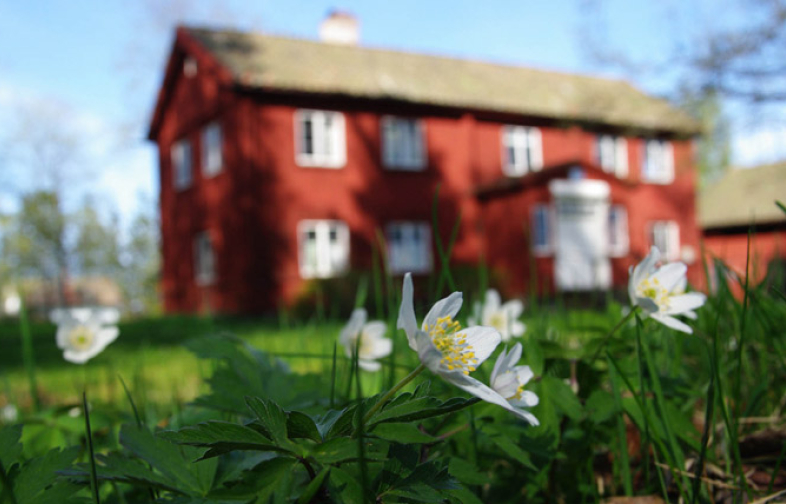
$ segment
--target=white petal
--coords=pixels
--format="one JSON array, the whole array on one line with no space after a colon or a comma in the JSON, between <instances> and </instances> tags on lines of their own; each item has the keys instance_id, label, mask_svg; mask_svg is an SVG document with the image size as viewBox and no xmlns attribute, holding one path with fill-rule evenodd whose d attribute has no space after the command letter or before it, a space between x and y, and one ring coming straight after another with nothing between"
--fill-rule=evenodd
<instances>
[{"instance_id":1,"label":"white petal","mask_svg":"<svg viewBox=\"0 0 786 504\"><path fill-rule=\"evenodd\" d=\"M458 333L465 337L468 345L473 347L472 351L474 351L476 360L478 358L478 366L484 361L493 353L497 346L501 341L501 337L498 331L492 327L476 326L478 327L467 328Z\"/></svg>"},{"instance_id":2,"label":"white petal","mask_svg":"<svg viewBox=\"0 0 786 504\"><path fill-rule=\"evenodd\" d=\"M518 389L519 384L515 374L506 370L506 371L494 377L490 382L491 388L504 397L511 397L515 395Z\"/></svg>"},{"instance_id":3,"label":"white petal","mask_svg":"<svg viewBox=\"0 0 786 504\"><path fill-rule=\"evenodd\" d=\"M517 380L519 386L522 386L526 384L533 378L534 374L529 366L516 366L514 370Z\"/></svg>"},{"instance_id":4,"label":"white petal","mask_svg":"<svg viewBox=\"0 0 786 504\"><path fill-rule=\"evenodd\" d=\"M698 316L695 311L689 310L682 313L680 314L692 320L697 320L698 318Z\"/></svg>"},{"instance_id":5,"label":"white petal","mask_svg":"<svg viewBox=\"0 0 786 504\"><path fill-rule=\"evenodd\" d=\"M99 348L99 351L104 350L103 349L117 338L119 334L119 329L116 327L109 327L105 328L96 330L95 334L96 340L96 344Z\"/></svg>"},{"instance_id":6,"label":"white petal","mask_svg":"<svg viewBox=\"0 0 786 504\"><path fill-rule=\"evenodd\" d=\"M407 336L409 347L417 352L416 334L418 330L413 305L413 288L411 274L407 273L404 278L402 292L402 300L396 327L404 330Z\"/></svg>"},{"instance_id":7,"label":"white petal","mask_svg":"<svg viewBox=\"0 0 786 504\"><path fill-rule=\"evenodd\" d=\"M120 317L119 309L108 307L104 307L97 310L95 315L102 324L111 325L115 324L119 321Z\"/></svg>"},{"instance_id":8,"label":"white petal","mask_svg":"<svg viewBox=\"0 0 786 504\"><path fill-rule=\"evenodd\" d=\"M467 318L467 326L470 327L476 326L478 325L477 321L475 317L470 316L470 317Z\"/></svg>"},{"instance_id":9,"label":"white petal","mask_svg":"<svg viewBox=\"0 0 786 504\"><path fill-rule=\"evenodd\" d=\"M377 359L382 358L388 356L392 351L392 341L387 338L380 338L375 340L372 340L371 347L367 352L363 350L364 358L367 354L370 358Z\"/></svg>"},{"instance_id":10,"label":"white petal","mask_svg":"<svg viewBox=\"0 0 786 504\"><path fill-rule=\"evenodd\" d=\"M535 406L539 403L539 399L537 395L530 391L523 391L521 399L515 399L510 401L513 406L519 407L523 407L530 408Z\"/></svg>"},{"instance_id":11,"label":"white petal","mask_svg":"<svg viewBox=\"0 0 786 504\"><path fill-rule=\"evenodd\" d=\"M655 314L651 317L655 320L673 329L690 334L694 333L693 332L692 328L686 324L675 318L667 315Z\"/></svg>"},{"instance_id":12,"label":"white petal","mask_svg":"<svg viewBox=\"0 0 786 504\"><path fill-rule=\"evenodd\" d=\"M486 291L485 302L484 307L495 311L499 310L501 303L501 298L497 290L493 289L489 289Z\"/></svg>"},{"instance_id":13,"label":"white petal","mask_svg":"<svg viewBox=\"0 0 786 504\"><path fill-rule=\"evenodd\" d=\"M635 297L635 295L632 299L633 304L641 307L643 311L647 314L657 313L661 309L653 299L646 297Z\"/></svg>"},{"instance_id":14,"label":"white petal","mask_svg":"<svg viewBox=\"0 0 786 504\"><path fill-rule=\"evenodd\" d=\"M381 364L378 362L372 360L358 359L358 366L362 369L366 371L373 372L377 371L381 369Z\"/></svg>"},{"instance_id":15,"label":"white petal","mask_svg":"<svg viewBox=\"0 0 786 504\"><path fill-rule=\"evenodd\" d=\"M510 318L515 320L523 313L524 307L523 302L517 299L513 299L505 303L501 308L501 309L507 313Z\"/></svg>"},{"instance_id":16,"label":"white petal","mask_svg":"<svg viewBox=\"0 0 786 504\"><path fill-rule=\"evenodd\" d=\"M690 293L669 297L669 308L662 313L667 314L680 314L687 311L691 311L704 305L706 301L706 297L705 294L692 292Z\"/></svg>"},{"instance_id":17,"label":"white petal","mask_svg":"<svg viewBox=\"0 0 786 504\"><path fill-rule=\"evenodd\" d=\"M443 357L442 353L434 346L428 334L421 330L417 330L415 336L416 345L419 358L433 374L440 374L440 364Z\"/></svg>"},{"instance_id":18,"label":"white petal","mask_svg":"<svg viewBox=\"0 0 786 504\"><path fill-rule=\"evenodd\" d=\"M451 380L444 376L446 380L465 391L485 401L502 407L507 410L512 412L533 425L538 425L538 420L529 412L515 408L504 398L492 389L475 379L458 372L459 376L451 377Z\"/></svg>"},{"instance_id":19,"label":"white petal","mask_svg":"<svg viewBox=\"0 0 786 504\"><path fill-rule=\"evenodd\" d=\"M342 346L347 347L357 340L367 316L365 308L356 308L352 313L346 325L341 330L339 338L339 342Z\"/></svg>"},{"instance_id":20,"label":"white petal","mask_svg":"<svg viewBox=\"0 0 786 504\"><path fill-rule=\"evenodd\" d=\"M83 364L93 357L97 355L101 352L102 348L96 347L92 347L83 351L79 351L69 348L64 351L64 359L70 362L78 364Z\"/></svg>"},{"instance_id":21,"label":"white petal","mask_svg":"<svg viewBox=\"0 0 786 504\"><path fill-rule=\"evenodd\" d=\"M687 266L679 261L674 263L670 263L663 266L652 275L653 280L657 280L660 284L670 292L675 288L683 277L685 277L687 270Z\"/></svg>"},{"instance_id":22,"label":"white petal","mask_svg":"<svg viewBox=\"0 0 786 504\"><path fill-rule=\"evenodd\" d=\"M629 296L632 303L636 304L636 288L644 279L650 276L660 258L660 251L654 246L652 246L650 252L640 263L635 266L630 274L628 290L629 290Z\"/></svg>"},{"instance_id":23,"label":"white petal","mask_svg":"<svg viewBox=\"0 0 786 504\"><path fill-rule=\"evenodd\" d=\"M454 292L447 297L440 300L433 306L426 316L421 327L423 330L427 330L427 327L432 327L436 325L438 319L448 316L454 318L462 306L463 300L463 296L461 292Z\"/></svg>"},{"instance_id":24,"label":"white petal","mask_svg":"<svg viewBox=\"0 0 786 504\"><path fill-rule=\"evenodd\" d=\"M511 329L511 335L515 337L516 336L520 336L524 334L526 330L526 325L522 322L517 320L513 322Z\"/></svg>"},{"instance_id":25,"label":"white petal","mask_svg":"<svg viewBox=\"0 0 786 504\"><path fill-rule=\"evenodd\" d=\"M362 330L362 334L369 338L376 339L382 338L385 334L387 330L387 323L380 321L370 321L363 326Z\"/></svg>"}]
</instances>

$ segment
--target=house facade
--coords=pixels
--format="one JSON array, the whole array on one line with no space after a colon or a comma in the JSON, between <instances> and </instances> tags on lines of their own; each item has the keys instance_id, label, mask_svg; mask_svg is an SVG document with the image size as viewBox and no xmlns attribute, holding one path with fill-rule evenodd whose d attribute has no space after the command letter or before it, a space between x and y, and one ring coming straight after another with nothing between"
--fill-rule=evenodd
<instances>
[{"instance_id":1,"label":"house facade","mask_svg":"<svg viewBox=\"0 0 786 504\"><path fill-rule=\"evenodd\" d=\"M738 280L745 279L747 268L750 285L754 285L767 279L781 286L786 285L786 213L777 206L775 202L786 203L786 163L782 162L745 169L731 169L720 179L701 191L699 199L699 220L702 230L703 243L708 260L721 260L727 267L732 278L730 284L734 292L742 294Z\"/></svg>"},{"instance_id":2,"label":"house facade","mask_svg":"<svg viewBox=\"0 0 786 504\"><path fill-rule=\"evenodd\" d=\"M662 101L639 92L625 82L360 47L342 31L332 42L315 42L228 31L179 27L148 133L159 149L162 250L162 291L167 312L260 312L295 301L311 281L369 269L380 250L391 275L431 273L438 266L433 233L447 244L456 228L451 264L475 267L482 261L496 274L507 296L530 292L579 291L625 286L628 267L645 255L652 243L662 248L670 259L686 260L693 275L700 236L695 221L695 176L692 141L698 130L696 123ZM437 230L432 229L432 205L438 187Z\"/></svg>"}]
</instances>

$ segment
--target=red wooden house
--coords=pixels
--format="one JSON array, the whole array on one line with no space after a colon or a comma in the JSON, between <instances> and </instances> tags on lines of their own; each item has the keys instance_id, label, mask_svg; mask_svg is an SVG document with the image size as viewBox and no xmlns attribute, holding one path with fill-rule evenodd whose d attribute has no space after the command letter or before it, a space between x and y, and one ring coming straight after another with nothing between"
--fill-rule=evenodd
<instances>
[{"instance_id":1,"label":"red wooden house","mask_svg":"<svg viewBox=\"0 0 786 504\"><path fill-rule=\"evenodd\" d=\"M322 34L330 40L317 42L230 31L179 27L148 134L159 147L163 263L162 287L166 311L192 312L207 308L221 312L263 311L296 299L310 281L370 268L379 231L385 234L389 272L427 274L436 267L431 221L432 198L439 184L439 232L446 243L457 220L460 224L451 261L476 267L481 259L499 273L506 295L524 294L533 278L544 292L624 287L629 266L643 257L654 242L671 258L693 262L698 248L692 139L699 131L695 122L660 99L648 96L622 81L359 47L352 19L340 15L327 20Z\"/></svg>"}]
</instances>

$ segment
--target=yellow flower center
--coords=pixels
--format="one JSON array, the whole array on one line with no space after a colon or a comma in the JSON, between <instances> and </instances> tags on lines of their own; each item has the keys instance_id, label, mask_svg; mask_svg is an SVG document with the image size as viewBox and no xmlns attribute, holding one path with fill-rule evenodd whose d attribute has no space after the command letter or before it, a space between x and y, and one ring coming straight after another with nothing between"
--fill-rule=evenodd
<instances>
[{"instance_id":1,"label":"yellow flower center","mask_svg":"<svg viewBox=\"0 0 786 504\"><path fill-rule=\"evenodd\" d=\"M81 325L80 325L71 330L68 336L69 344L76 350L83 351L88 349L91 347L94 337L93 332L86 327Z\"/></svg>"},{"instance_id":2,"label":"yellow flower center","mask_svg":"<svg viewBox=\"0 0 786 504\"><path fill-rule=\"evenodd\" d=\"M504 332L507 328L505 317L500 313L496 313L491 315L489 319L489 325L501 332Z\"/></svg>"},{"instance_id":3,"label":"yellow flower center","mask_svg":"<svg viewBox=\"0 0 786 504\"><path fill-rule=\"evenodd\" d=\"M519 385L517 388L515 393L511 396L505 399L508 400L520 400L522 397L524 390L524 385Z\"/></svg>"},{"instance_id":4,"label":"yellow flower center","mask_svg":"<svg viewBox=\"0 0 786 504\"><path fill-rule=\"evenodd\" d=\"M460 323L452 320L451 316L446 316L438 319L433 326L426 325L425 329L437 349L441 352L443 357L440 362L450 370L459 370L468 375L470 371L475 371L478 360L475 356L474 348L466 342L466 336L460 333L461 327Z\"/></svg>"},{"instance_id":5,"label":"yellow flower center","mask_svg":"<svg viewBox=\"0 0 786 504\"><path fill-rule=\"evenodd\" d=\"M669 291L661 285L657 278L651 280L647 278L641 281L637 287L637 294L640 296L652 299L658 306L660 310L665 310L669 305Z\"/></svg>"}]
</instances>

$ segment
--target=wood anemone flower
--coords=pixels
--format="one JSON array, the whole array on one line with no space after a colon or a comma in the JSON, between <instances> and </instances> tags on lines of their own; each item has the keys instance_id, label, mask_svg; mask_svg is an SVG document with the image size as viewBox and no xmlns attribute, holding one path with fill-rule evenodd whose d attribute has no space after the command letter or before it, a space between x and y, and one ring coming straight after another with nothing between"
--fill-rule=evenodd
<instances>
[{"instance_id":1,"label":"wood anemone flower","mask_svg":"<svg viewBox=\"0 0 786 504\"><path fill-rule=\"evenodd\" d=\"M373 321L367 322L367 311L362 308L356 308L352 313L349 320L340 333L339 342L345 349L347 356L351 358L356 350L358 355L358 366L367 371L378 371L382 365L376 360L388 356L392 350L392 341L384 336L388 327L381 321Z\"/></svg>"},{"instance_id":2,"label":"wood anemone flower","mask_svg":"<svg viewBox=\"0 0 786 504\"><path fill-rule=\"evenodd\" d=\"M536 406L539 402L538 396L533 392L524 390L524 386L532 379L533 373L530 367L525 365L517 366L522 354L522 343L518 343L509 351L503 350L498 357L490 378L491 388L506 400L512 408L507 408L526 420L532 425L539 425L537 418L524 408L530 408Z\"/></svg>"},{"instance_id":3,"label":"wood anemone flower","mask_svg":"<svg viewBox=\"0 0 786 504\"><path fill-rule=\"evenodd\" d=\"M72 363L83 364L101 352L118 337L119 331L115 325L119 319L119 314L117 310L112 308L72 308L70 309L55 309L50 314L50 320L57 325L56 341L58 348L63 350L64 359Z\"/></svg>"},{"instance_id":4,"label":"wood anemone flower","mask_svg":"<svg viewBox=\"0 0 786 504\"><path fill-rule=\"evenodd\" d=\"M470 375L474 371L492 354L501 340L499 332L493 327L478 326L463 328L454 319L462 305L462 293L455 292L438 302L432 307L419 328L416 320L413 303L413 287L411 276L408 272L404 278L402 298L397 327L405 331L410 347L418 354L423 366L447 382L487 402L498 405L530 421L529 417L524 415L522 410L515 408L499 393Z\"/></svg>"},{"instance_id":5,"label":"wood anemone flower","mask_svg":"<svg viewBox=\"0 0 786 504\"><path fill-rule=\"evenodd\" d=\"M645 315L673 329L692 334L692 328L674 316L679 315L695 318L694 310L702 306L706 301L706 295L697 292L685 293L687 265L680 262L667 263L659 267L661 255L657 247L653 246L649 254L637 265L632 270L629 281L629 294L632 304L639 307Z\"/></svg>"},{"instance_id":6,"label":"wood anemone flower","mask_svg":"<svg viewBox=\"0 0 786 504\"><path fill-rule=\"evenodd\" d=\"M523 335L526 329L525 324L519 320L524 308L523 303L519 300L515 299L502 303L500 295L495 289L486 290L485 301L482 307L478 304L475 305L475 311L476 317L468 317L468 323L470 326L479 325L494 327L499 331L503 342L507 342L513 337L517 337Z\"/></svg>"}]
</instances>

